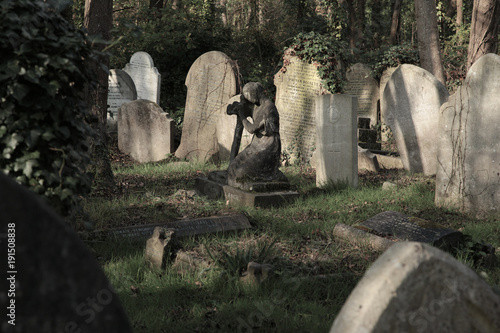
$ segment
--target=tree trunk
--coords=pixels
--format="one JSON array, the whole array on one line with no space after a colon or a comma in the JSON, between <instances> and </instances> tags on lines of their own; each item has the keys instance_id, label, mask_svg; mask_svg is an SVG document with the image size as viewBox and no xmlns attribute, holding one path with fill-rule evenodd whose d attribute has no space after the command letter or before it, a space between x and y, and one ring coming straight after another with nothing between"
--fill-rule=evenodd
<instances>
[{"instance_id":1,"label":"tree trunk","mask_svg":"<svg viewBox=\"0 0 500 333\"><path fill-rule=\"evenodd\" d=\"M446 81L442 61L438 28L437 23L437 13L435 0L415 0L415 8L417 28L417 33L419 49L420 62L422 67L431 73L441 82L446 86Z\"/></svg>"},{"instance_id":2,"label":"tree trunk","mask_svg":"<svg viewBox=\"0 0 500 333\"><path fill-rule=\"evenodd\" d=\"M109 159L109 155L107 141L107 130L106 126L107 120L108 71L102 68L102 64L107 68L109 65L109 56L102 52L106 44L97 42L92 45L98 53L97 62L93 62L91 65L97 78L98 83L96 87L89 87L86 95L87 101L92 113L98 120L93 126L98 134L96 138L92 139L90 143L91 155L94 165L90 171L94 177L94 184L101 186L110 187L114 187L114 179ZM99 36L102 40L106 41L110 39L110 32L112 25L112 0L86 0L85 5L84 26L87 30L90 36Z\"/></svg>"},{"instance_id":3,"label":"tree trunk","mask_svg":"<svg viewBox=\"0 0 500 333\"><path fill-rule=\"evenodd\" d=\"M497 53L498 43L498 28L500 17L500 10L497 0L474 0L472 18L467 61L467 71L469 70L473 63L483 55L489 53Z\"/></svg>"},{"instance_id":4,"label":"tree trunk","mask_svg":"<svg viewBox=\"0 0 500 333\"><path fill-rule=\"evenodd\" d=\"M392 20L390 34L390 43L391 45L395 45L397 41L397 37L399 30L399 21L401 9L402 0L395 0L392 17Z\"/></svg>"}]
</instances>

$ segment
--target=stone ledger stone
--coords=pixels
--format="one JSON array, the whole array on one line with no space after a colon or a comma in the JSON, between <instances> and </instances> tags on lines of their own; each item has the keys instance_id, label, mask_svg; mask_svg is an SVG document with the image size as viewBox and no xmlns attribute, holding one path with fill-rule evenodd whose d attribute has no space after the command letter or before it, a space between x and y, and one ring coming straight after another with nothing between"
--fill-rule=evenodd
<instances>
[{"instance_id":1,"label":"stone ledger stone","mask_svg":"<svg viewBox=\"0 0 500 333\"><path fill-rule=\"evenodd\" d=\"M347 95L330 95L323 95L315 97L316 115L317 145L316 160L316 185L319 187L327 186L329 182L345 182L348 186L357 187L358 183L358 150L356 133L357 123L356 109L357 107L356 97Z\"/></svg>"},{"instance_id":2,"label":"stone ledger stone","mask_svg":"<svg viewBox=\"0 0 500 333\"><path fill-rule=\"evenodd\" d=\"M145 99L160 104L161 75L159 74L158 70L154 65L152 57L146 52L141 51L135 53L131 56L130 63L127 64L123 70L128 73L134 82L137 90L137 99Z\"/></svg>"},{"instance_id":3,"label":"stone ledger stone","mask_svg":"<svg viewBox=\"0 0 500 333\"><path fill-rule=\"evenodd\" d=\"M379 89L378 83L372 76L370 66L360 63L356 63L349 68L346 72L346 76L347 82L344 90L344 94L349 95L356 96L358 105L357 110L357 116L360 118L366 118L371 120L369 126L375 126L378 122L378 115Z\"/></svg>"},{"instance_id":4,"label":"stone ledger stone","mask_svg":"<svg viewBox=\"0 0 500 333\"><path fill-rule=\"evenodd\" d=\"M500 158L500 150L498 146L500 139L500 133L498 126L500 119L499 105L500 101L500 56L493 54L487 54L476 61L470 69L463 84L449 100L441 107L439 125L439 143L435 201L437 205L451 207L483 217L490 216L500 216L500 176L499 172Z\"/></svg>"},{"instance_id":5,"label":"stone ledger stone","mask_svg":"<svg viewBox=\"0 0 500 333\"><path fill-rule=\"evenodd\" d=\"M356 332L379 333L422 332L461 333L472 332L491 333L500 331L500 297L492 291L491 287L473 271L449 255L430 245L413 242L401 242L390 247L369 269L351 293L331 327L330 333L352 333Z\"/></svg>"},{"instance_id":6,"label":"stone ledger stone","mask_svg":"<svg viewBox=\"0 0 500 333\"><path fill-rule=\"evenodd\" d=\"M174 126L173 119L159 107L156 103L146 100L136 100L123 105L119 108L118 119L118 148L124 153L129 154L135 160L142 163L147 162L158 161L166 158L168 154L173 153L173 137Z\"/></svg>"},{"instance_id":7,"label":"stone ledger stone","mask_svg":"<svg viewBox=\"0 0 500 333\"><path fill-rule=\"evenodd\" d=\"M405 64L400 66L392 75L386 85L381 102L382 107L385 111L385 119L392 131L405 169L411 172L420 173L427 175L435 175L436 169L437 152L439 111L440 106L447 101L449 94L445 86L436 79L431 73L417 66Z\"/></svg>"},{"instance_id":8,"label":"stone ledger stone","mask_svg":"<svg viewBox=\"0 0 500 333\"><path fill-rule=\"evenodd\" d=\"M117 132L117 126L118 108L123 104L137 99L137 92L133 80L125 71L117 69L111 69L108 79L108 97L107 102L109 106L107 120L108 132Z\"/></svg>"},{"instance_id":9,"label":"stone ledger stone","mask_svg":"<svg viewBox=\"0 0 500 333\"><path fill-rule=\"evenodd\" d=\"M234 133L234 125L230 116L226 114L226 108L230 99L238 94L235 66L234 62L224 53L217 51L212 51L202 55L193 63L186 77L187 94L181 140L180 145L174 155L182 159L207 161L212 160L217 162L229 157L231 143L219 146L218 133ZM218 122L222 116L228 118L228 122ZM218 126L226 126L233 124L231 128L218 128Z\"/></svg>"},{"instance_id":10,"label":"stone ledger stone","mask_svg":"<svg viewBox=\"0 0 500 333\"><path fill-rule=\"evenodd\" d=\"M0 173L0 209L2 217L0 221L0 245L4 254L2 258L7 265L7 248L15 248L9 268L5 267L3 274L7 274L8 279L1 284L10 288L0 288L0 305L3 309L0 327L0 332L37 332L41 333L64 332L133 332L117 295L98 263L85 245L60 217L56 214L35 195L9 179ZM15 247L8 246L8 237L8 233L15 234ZM13 312L6 307L15 304ZM15 296L8 293L11 288L15 292ZM7 322L14 319L15 326ZM15 314L12 318L8 314Z\"/></svg>"},{"instance_id":11,"label":"stone ledger stone","mask_svg":"<svg viewBox=\"0 0 500 333\"><path fill-rule=\"evenodd\" d=\"M286 50L284 57L284 65L274 77L274 83L276 87L276 106L280 115L280 132L282 143L282 151L291 154L292 160L296 159L299 152L303 162L309 162L312 156L314 150L316 138L315 109L315 97L327 93L323 87L316 66L302 61L298 57L290 55L290 50Z\"/></svg>"}]
</instances>

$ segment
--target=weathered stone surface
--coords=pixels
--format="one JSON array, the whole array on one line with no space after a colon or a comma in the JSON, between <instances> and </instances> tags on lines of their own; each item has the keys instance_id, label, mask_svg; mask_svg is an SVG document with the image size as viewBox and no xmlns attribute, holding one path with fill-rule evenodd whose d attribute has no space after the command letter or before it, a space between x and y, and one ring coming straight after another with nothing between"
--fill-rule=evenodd
<instances>
[{"instance_id":1,"label":"weathered stone surface","mask_svg":"<svg viewBox=\"0 0 500 333\"><path fill-rule=\"evenodd\" d=\"M437 80L432 74L417 66L404 64L393 73L386 86L381 103L382 107L385 111L385 119L392 131L405 169L411 172L434 175L436 171L438 132L439 108L448 99L449 94L444 85Z\"/></svg>"},{"instance_id":2,"label":"weathered stone surface","mask_svg":"<svg viewBox=\"0 0 500 333\"><path fill-rule=\"evenodd\" d=\"M117 124L118 108L123 104L137 99L137 92L133 80L125 71L117 69L111 69L108 79L108 97L107 102L109 106L108 110L111 114L108 113L107 120L108 132L117 132Z\"/></svg>"},{"instance_id":3,"label":"weathered stone surface","mask_svg":"<svg viewBox=\"0 0 500 333\"><path fill-rule=\"evenodd\" d=\"M159 269L163 269L169 260L172 255L172 250L174 246L175 229L171 228L155 227L152 236L148 239L146 243L145 256L146 261L154 268Z\"/></svg>"},{"instance_id":4,"label":"weathered stone surface","mask_svg":"<svg viewBox=\"0 0 500 333\"><path fill-rule=\"evenodd\" d=\"M428 332L459 333L472 332L491 333L500 331L500 297L492 291L491 287L474 272L449 255L432 246L414 242L401 242L390 247L370 268L352 292L332 325L331 333L352 333L356 332L377 333Z\"/></svg>"},{"instance_id":5,"label":"weathered stone surface","mask_svg":"<svg viewBox=\"0 0 500 333\"><path fill-rule=\"evenodd\" d=\"M438 163L436 179L436 192L435 201L438 206L454 207L481 217L490 216L500 216L500 176L499 172L500 154L498 147L500 140L500 132L498 128L500 121L499 105L500 101L500 56L492 54L487 54L476 61L470 69L463 84L440 110Z\"/></svg>"},{"instance_id":6,"label":"weathered stone surface","mask_svg":"<svg viewBox=\"0 0 500 333\"><path fill-rule=\"evenodd\" d=\"M199 274L203 271L206 271L210 266L210 262L193 251L186 251L180 250L176 252L175 260L170 268L182 274L188 274L186 273L195 274Z\"/></svg>"},{"instance_id":7,"label":"weathered stone surface","mask_svg":"<svg viewBox=\"0 0 500 333\"><path fill-rule=\"evenodd\" d=\"M380 154L376 154L377 160L379 164L380 167L386 169L404 169L403 164L400 157L398 156L384 155Z\"/></svg>"},{"instance_id":8,"label":"weathered stone surface","mask_svg":"<svg viewBox=\"0 0 500 333\"><path fill-rule=\"evenodd\" d=\"M219 146L219 132L234 133L234 125L230 128L217 128L226 122L218 123L221 117L232 118L225 113L229 99L238 94L236 75L233 61L224 53L216 51L211 51L200 56L191 67L186 78L187 94L181 142L175 154L178 158L192 160L209 160L220 161L224 157L229 157L230 150L223 145Z\"/></svg>"},{"instance_id":9,"label":"weathered stone surface","mask_svg":"<svg viewBox=\"0 0 500 333\"><path fill-rule=\"evenodd\" d=\"M173 152L173 137L174 126L173 119L159 107L156 103L146 100L137 100L122 105L119 109L118 118L118 146L121 151L130 155L135 160L139 162L147 162L158 161L164 159Z\"/></svg>"},{"instance_id":10,"label":"weathered stone surface","mask_svg":"<svg viewBox=\"0 0 500 333\"><path fill-rule=\"evenodd\" d=\"M340 223L335 225L333 232L334 236L349 242L363 246L368 246L378 251L384 251L396 243L394 241L374 234L368 233L364 231L357 228Z\"/></svg>"},{"instance_id":11,"label":"weathered stone surface","mask_svg":"<svg viewBox=\"0 0 500 333\"><path fill-rule=\"evenodd\" d=\"M130 63L127 64L123 70L128 73L133 80L135 84L137 92L137 98L151 101L160 104L161 75L159 74L158 70L154 65L153 59L151 57L148 53L140 51L135 53L131 56Z\"/></svg>"},{"instance_id":12,"label":"weathered stone surface","mask_svg":"<svg viewBox=\"0 0 500 333\"><path fill-rule=\"evenodd\" d=\"M249 262L247 266L246 272L240 277L240 281L246 284L254 285L258 285L266 280L273 274L274 270L274 266L269 264L261 264L254 262Z\"/></svg>"},{"instance_id":13,"label":"weathered stone surface","mask_svg":"<svg viewBox=\"0 0 500 333\"><path fill-rule=\"evenodd\" d=\"M3 310L0 322L0 332L38 332L42 333L63 332L132 332L130 325L116 293L95 259L86 246L60 217L59 217L36 196L0 173L0 207L1 215L0 244L3 254L2 259L8 267L4 266L4 279L2 283L6 288L0 288L0 304ZM16 250L7 257L7 248Z\"/></svg>"},{"instance_id":14,"label":"weathered stone surface","mask_svg":"<svg viewBox=\"0 0 500 333\"><path fill-rule=\"evenodd\" d=\"M234 215L206 217L206 218L191 219L160 223L129 227L119 228L104 232L96 232L92 237L108 237L138 239L148 239L153 234L155 227L161 227L175 230L175 239L181 239L185 237L197 236L206 234L230 232L251 228L248 218L242 214L232 214Z\"/></svg>"},{"instance_id":15,"label":"weathered stone surface","mask_svg":"<svg viewBox=\"0 0 500 333\"><path fill-rule=\"evenodd\" d=\"M315 96L328 93L323 87L316 66L302 61L298 57L290 55L290 50L286 50L284 57L284 65L274 77L274 83L276 87L276 106L280 115L280 131L282 143L282 150L291 155L293 161L297 156L300 151L300 155L304 162L309 162L315 147L316 134L315 113Z\"/></svg>"},{"instance_id":16,"label":"weathered stone surface","mask_svg":"<svg viewBox=\"0 0 500 333\"><path fill-rule=\"evenodd\" d=\"M346 70L346 77L347 81L344 90L344 94L358 97L357 98L357 116L360 118L365 118L370 119L370 126L375 126L378 121L378 114L379 88L378 82L372 77L370 66L360 63L356 63Z\"/></svg>"},{"instance_id":17,"label":"weathered stone surface","mask_svg":"<svg viewBox=\"0 0 500 333\"><path fill-rule=\"evenodd\" d=\"M358 184L358 154L356 130L357 123L356 108L356 97L347 95L330 95L315 96L317 140L316 141L316 185L319 187L325 186L330 182L346 182L349 186L356 187Z\"/></svg>"},{"instance_id":18,"label":"weathered stone surface","mask_svg":"<svg viewBox=\"0 0 500 333\"><path fill-rule=\"evenodd\" d=\"M384 105L380 104L381 129L381 136L382 142L385 142L389 140L389 133L390 129L387 125L386 116L386 111L384 107ZM383 71L382 75L380 78L379 84L380 100L382 100L385 87L391 76L397 68L398 67L389 67Z\"/></svg>"},{"instance_id":19,"label":"weathered stone surface","mask_svg":"<svg viewBox=\"0 0 500 333\"><path fill-rule=\"evenodd\" d=\"M437 247L444 246L452 246L458 244L461 238L462 234L456 230L445 228L439 224L403 214L398 212L387 211L378 214L371 218L359 224L358 228L375 234L380 236L389 238L398 241L414 241L428 243Z\"/></svg>"},{"instance_id":20,"label":"weathered stone surface","mask_svg":"<svg viewBox=\"0 0 500 333\"><path fill-rule=\"evenodd\" d=\"M363 149L358 146L358 170L365 170L377 173L380 169L379 162L378 164L377 156L366 149Z\"/></svg>"}]
</instances>

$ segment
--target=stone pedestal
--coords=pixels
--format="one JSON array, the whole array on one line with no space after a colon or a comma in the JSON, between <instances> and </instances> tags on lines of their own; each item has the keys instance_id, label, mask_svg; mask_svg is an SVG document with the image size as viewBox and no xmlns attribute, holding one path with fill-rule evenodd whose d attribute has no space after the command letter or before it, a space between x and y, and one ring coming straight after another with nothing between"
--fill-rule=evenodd
<instances>
[{"instance_id":1,"label":"stone pedestal","mask_svg":"<svg viewBox=\"0 0 500 333\"><path fill-rule=\"evenodd\" d=\"M244 190L227 185L227 178L226 171L218 171L209 173L208 177L200 177L195 180L195 187L197 192L212 199L219 199L223 198L231 204L241 205L253 207L257 206L262 207L278 206L294 200L299 196L298 192L290 191L290 186L288 182L269 182L247 183L245 185Z\"/></svg>"}]
</instances>

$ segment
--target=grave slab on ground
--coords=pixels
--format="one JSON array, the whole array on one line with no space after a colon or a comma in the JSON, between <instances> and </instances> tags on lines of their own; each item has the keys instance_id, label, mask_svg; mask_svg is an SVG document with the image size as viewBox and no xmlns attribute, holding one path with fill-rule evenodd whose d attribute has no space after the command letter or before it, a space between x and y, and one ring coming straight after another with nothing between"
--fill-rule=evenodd
<instances>
[{"instance_id":1,"label":"grave slab on ground","mask_svg":"<svg viewBox=\"0 0 500 333\"><path fill-rule=\"evenodd\" d=\"M414 242L402 242L394 245L375 261L351 293L332 325L330 333L386 333L419 332L460 333L473 332L489 333L500 332L500 298L485 281L469 268L458 261L448 254L427 244Z\"/></svg>"},{"instance_id":2,"label":"grave slab on ground","mask_svg":"<svg viewBox=\"0 0 500 333\"><path fill-rule=\"evenodd\" d=\"M229 204L249 206L250 207L262 207L279 206L295 200L299 196L298 192L292 191L289 188L290 186L288 182L279 182L245 183L245 190L227 185L227 175L226 171L216 171L211 173L206 177L198 177L195 181L195 187L198 193L214 200L224 198Z\"/></svg>"}]
</instances>

